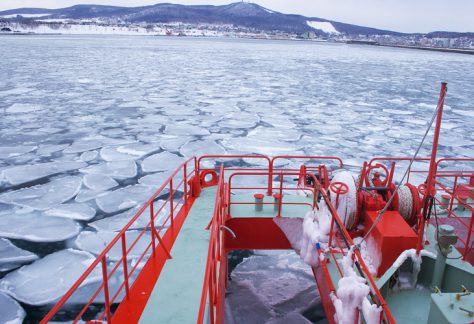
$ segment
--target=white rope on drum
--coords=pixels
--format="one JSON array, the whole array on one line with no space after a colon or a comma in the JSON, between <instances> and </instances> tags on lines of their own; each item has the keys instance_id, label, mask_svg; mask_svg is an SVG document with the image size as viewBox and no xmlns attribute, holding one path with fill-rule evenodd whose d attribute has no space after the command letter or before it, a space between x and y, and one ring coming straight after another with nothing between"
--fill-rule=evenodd
<instances>
[{"instance_id":1,"label":"white rope on drum","mask_svg":"<svg viewBox=\"0 0 474 324\"><path fill-rule=\"evenodd\" d=\"M411 217L413 208L413 198L409 187L405 185L398 190L398 194L399 204L398 210L402 217L407 221L409 221Z\"/></svg>"}]
</instances>

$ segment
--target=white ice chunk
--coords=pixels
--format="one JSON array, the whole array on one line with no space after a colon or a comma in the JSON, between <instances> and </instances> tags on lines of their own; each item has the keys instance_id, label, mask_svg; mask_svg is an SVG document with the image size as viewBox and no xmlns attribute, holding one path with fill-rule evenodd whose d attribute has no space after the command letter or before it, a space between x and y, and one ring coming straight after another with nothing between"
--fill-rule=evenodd
<instances>
[{"instance_id":1,"label":"white ice chunk","mask_svg":"<svg viewBox=\"0 0 474 324\"><path fill-rule=\"evenodd\" d=\"M237 265L231 275L233 280L229 282L229 304L235 323L247 323L258 318L257 323L263 323L272 317L272 312L264 314L265 309L270 309L279 314L286 314L292 312L302 312L318 302L318 294L311 268L302 262L300 258L292 251L259 251ZM254 308L255 303L259 306Z\"/></svg>"},{"instance_id":2,"label":"white ice chunk","mask_svg":"<svg viewBox=\"0 0 474 324\"><path fill-rule=\"evenodd\" d=\"M180 166L184 162L183 158L171 153L165 151L161 153L155 154L146 158L142 163L142 168L144 172L152 172L163 171L174 170Z\"/></svg>"},{"instance_id":3,"label":"white ice chunk","mask_svg":"<svg viewBox=\"0 0 474 324\"><path fill-rule=\"evenodd\" d=\"M98 152L96 151L85 151L87 152L83 152L80 157L80 160L84 162L88 162L96 159L98 155Z\"/></svg>"},{"instance_id":4,"label":"white ice chunk","mask_svg":"<svg viewBox=\"0 0 474 324\"><path fill-rule=\"evenodd\" d=\"M84 185L91 189L91 190L98 191L104 191L115 187L119 184L112 178L106 175L99 174L95 174L91 173L93 174L87 174L84 176L83 181Z\"/></svg>"},{"instance_id":5,"label":"white ice chunk","mask_svg":"<svg viewBox=\"0 0 474 324\"><path fill-rule=\"evenodd\" d=\"M150 186L142 185L134 185L121 188L114 191L109 192L102 196L96 198L96 202L99 208L106 213L113 213L131 208L136 206L139 204L143 205L148 199L152 196L156 189Z\"/></svg>"},{"instance_id":6,"label":"white ice chunk","mask_svg":"<svg viewBox=\"0 0 474 324\"><path fill-rule=\"evenodd\" d=\"M37 151L37 153L44 156L48 156L52 154L53 153L58 152L63 150L69 146L69 144L59 144L55 145L51 144L47 144L43 145L40 145L40 146Z\"/></svg>"},{"instance_id":7,"label":"white ice chunk","mask_svg":"<svg viewBox=\"0 0 474 324\"><path fill-rule=\"evenodd\" d=\"M181 147L180 152L183 156L188 157L206 155L225 155L226 153L225 149L214 141L212 140L205 140L201 141L200 140L196 141L190 142Z\"/></svg>"},{"instance_id":8,"label":"white ice chunk","mask_svg":"<svg viewBox=\"0 0 474 324\"><path fill-rule=\"evenodd\" d=\"M100 152L101 158L107 161L117 161L134 160L138 159L155 151L159 150L159 146L155 144L130 144L132 145L127 145L115 147L106 147L102 148Z\"/></svg>"},{"instance_id":9,"label":"white ice chunk","mask_svg":"<svg viewBox=\"0 0 474 324\"><path fill-rule=\"evenodd\" d=\"M97 174L106 175L118 180L122 180L126 179L133 178L137 175L137 167L136 163L132 160L126 161L120 161L108 162L104 164L93 165L82 169L80 171L87 174Z\"/></svg>"},{"instance_id":10,"label":"white ice chunk","mask_svg":"<svg viewBox=\"0 0 474 324\"><path fill-rule=\"evenodd\" d=\"M73 203L63 204L51 209L45 210L44 214L48 216L67 218L77 220L85 220L83 221L91 220L96 214L96 210L88 205L83 203L77 203Z\"/></svg>"},{"instance_id":11,"label":"white ice chunk","mask_svg":"<svg viewBox=\"0 0 474 324\"><path fill-rule=\"evenodd\" d=\"M27 165L17 166L7 169L3 171L5 177L9 183L13 185L17 185L29 182L53 175L69 171L78 169L86 166L86 164L82 162L51 162L47 163L43 163L31 165Z\"/></svg>"},{"instance_id":12,"label":"white ice chunk","mask_svg":"<svg viewBox=\"0 0 474 324\"><path fill-rule=\"evenodd\" d=\"M8 240L0 237L0 271L7 271L18 267L22 264L30 262L38 259L37 255L35 254L17 247Z\"/></svg>"},{"instance_id":13,"label":"white ice chunk","mask_svg":"<svg viewBox=\"0 0 474 324\"><path fill-rule=\"evenodd\" d=\"M178 151L180 147L194 139L194 137L188 136L175 136L163 135L163 136L160 141L160 145L164 150L171 151Z\"/></svg>"},{"instance_id":14,"label":"white ice chunk","mask_svg":"<svg viewBox=\"0 0 474 324\"><path fill-rule=\"evenodd\" d=\"M250 128L255 127L259 120L258 116L256 114L252 114L240 112L237 113L229 114L226 119L219 122L219 126L224 128L241 129L246 129Z\"/></svg>"},{"instance_id":15,"label":"white ice chunk","mask_svg":"<svg viewBox=\"0 0 474 324\"><path fill-rule=\"evenodd\" d=\"M6 112L9 113L16 113L14 114L23 113L30 113L42 110L45 108L39 105L27 104L16 103L6 109Z\"/></svg>"},{"instance_id":16,"label":"white ice chunk","mask_svg":"<svg viewBox=\"0 0 474 324\"><path fill-rule=\"evenodd\" d=\"M65 153L80 153L88 151L94 150L101 147L102 145L103 144L99 141L95 140L79 140L75 142L70 146L63 151Z\"/></svg>"},{"instance_id":17,"label":"white ice chunk","mask_svg":"<svg viewBox=\"0 0 474 324\"><path fill-rule=\"evenodd\" d=\"M26 314L22 307L13 299L4 293L0 293L0 323L9 324L19 324L23 323L24 317L25 319Z\"/></svg>"},{"instance_id":18,"label":"white ice chunk","mask_svg":"<svg viewBox=\"0 0 474 324\"><path fill-rule=\"evenodd\" d=\"M76 245L79 249L87 251L95 255L99 255L110 242L117 236L117 232L102 232L82 231L75 240ZM133 258L139 258L145 250L151 241L151 236L150 232L145 232L138 240L132 249L128 252L127 257L128 259ZM108 260L117 261L122 258L122 245L120 240L118 243L113 246L111 250L107 254ZM136 241L141 232L139 231L127 231L126 235L127 251L132 244Z\"/></svg>"},{"instance_id":19,"label":"white ice chunk","mask_svg":"<svg viewBox=\"0 0 474 324\"><path fill-rule=\"evenodd\" d=\"M156 187L154 188L159 188L171 175L173 171L167 171L165 172L161 172L148 175L141 178L137 181L141 184L152 186Z\"/></svg>"},{"instance_id":20,"label":"white ice chunk","mask_svg":"<svg viewBox=\"0 0 474 324\"><path fill-rule=\"evenodd\" d=\"M40 210L45 210L65 202L73 198L79 192L82 182L82 178L73 176L75 177L67 177L55 179L52 181L43 185L39 185L14 191L7 192L0 195L0 202L22 206L25 206Z\"/></svg>"},{"instance_id":21,"label":"white ice chunk","mask_svg":"<svg viewBox=\"0 0 474 324\"><path fill-rule=\"evenodd\" d=\"M8 147L0 147L0 159L5 159L14 157L22 155L31 152L37 148L36 146L20 145L16 146Z\"/></svg>"},{"instance_id":22,"label":"white ice chunk","mask_svg":"<svg viewBox=\"0 0 474 324\"><path fill-rule=\"evenodd\" d=\"M136 207L122 213L112 216L101 219L88 224L90 226L94 228L99 231L120 231L137 213L141 207ZM150 221L150 209L148 208L143 211L143 212L131 226L130 229L141 229L145 228ZM168 204L162 208L160 212L155 219L155 227L159 228L164 222L170 211ZM157 200L159 201L155 201L155 212L158 212L165 201Z\"/></svg>"},{"instance_id":23,"label":"white ice chunk","mask_svg":"<svg viewBox=\"0 0 474 324\"><path fill-rule=\"evenodd\" d=\"M296 155L300 152L300 147L294 145L290 143L282 142L275 140L266 140L255 138L240 138L235 138L223 139L222 144L226 147L239 151L243 153L254 153L272 156L279 155Z\"/></svg>"},{"instance_id":24,"label":"white ice chunk","mask_svg":"<svg viewBox=\"0 0 474 324\"><path fill-rule=\"evenodd\" d=\"M173 123L173 125L167 125L164 132L169 135L180 135L189 136L193 135L198 136L202 136L209 135L210 133L207 129L197 126L187 124L183 123Z\"/></svg>"},{"instance_id":25,"label":"white ice chunk","mask_svg":"<svg viewBox=\"0 0 474 324\"><path fill-rule=\"evenodd\" d=\"M66 249L49 255L43 258L6 275L0 282L0 289L22 302L32 305L41 305L52 304L65 294L72 285L83 273L94 260L94 256L88 252L71 249ZM98 271L94 270L85 283L97 282L102 280L102 274Z\"/></svg>"},{"instance_id":26,"label":"white ice chunk","mask_svg":"<svg viewBox=\"0 0 474 324\"><path fill-rule=\"evenodd\" d=\"M20 239L35 242L59 242L74 237L80 232L81 226L73 220L62 218L46 216L40 212L35 211L30 213L20 214L13 213L0 216L0 236L13 239Z\"/></svg>"}]
</instances>

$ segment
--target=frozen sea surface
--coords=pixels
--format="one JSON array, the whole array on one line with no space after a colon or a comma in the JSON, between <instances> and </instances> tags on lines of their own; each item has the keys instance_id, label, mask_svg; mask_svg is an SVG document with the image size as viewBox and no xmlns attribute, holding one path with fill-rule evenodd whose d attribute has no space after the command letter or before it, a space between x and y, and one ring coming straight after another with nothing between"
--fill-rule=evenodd
<instances>
[{"instance_id":1,"label":"frozen sea surface","mask_svg":"<svg viewBox=\"0 0 474 324\"><path fill-rule=\"evenodd\" d=\"M375 155L407 155L414 151L436 104L440 81L449 82L439 156L474 157L474 56L366 46L297 42L177 38L89 36L38 36L0 37L0 76L0 234L3 238L0 249L2 287L10 296L28 304L44 304L55 300L82 270L69 275L59 269L78 260L89 261L133 215L170 174L176 165L192 155L241 153L337 155L356 167ZM232 314L237 321L248 315L268 323L305 322L302 313L317 296L309 295L314 289L305 270L281 268L295 263L295 254L262 254L247 259L233 274L232 299L248 298L261 306L260 312L251 308L246 315L234 307ZM22 318L22 309L8 297L1 295L0 305L12 305L7 318ZM45 310L28 306L26 322L37 322ZM145 216L132 225L136 229L143 228L148 222ZM74 243L82 252L64 249ZM254 273L254 278L268 278L258 283L246 272ZM59 281L49 284L52 272ZM283 281L295 283L291 286L279 286ZM289 160L282 160L281 165L293 165ZM282 315L289 307L297 311ZM246 159L246 163L259 164L256 160Z\"/></svg>"}]
</instances>

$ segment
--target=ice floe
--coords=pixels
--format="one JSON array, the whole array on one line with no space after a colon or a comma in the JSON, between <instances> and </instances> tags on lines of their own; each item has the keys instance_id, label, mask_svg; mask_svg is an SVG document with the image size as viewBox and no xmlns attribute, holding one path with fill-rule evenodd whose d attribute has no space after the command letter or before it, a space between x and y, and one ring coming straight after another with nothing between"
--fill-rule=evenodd
<instances>
[{"instance_id":1,"label":"ice floe","mask_svg":"<svg viewBox=\"0 0 474 324\"><path fill-rule=\"evenodd\" d=\"M87 224L99 231L120 231L137 213L142 207L136 207L119 214L101 219ZM129 229L141 229L145 228L150 221L150 209L146 208L143 212L130 227ZM155 218L155 227L159 228L164 222L170 210L169 208L169 204L168 204L162 208L160 212ZM160 200L155 201L155 205L154 207L156 213L163 205L165 201Z\"/></svg>"},{"instance_id":2,"label":"ice floe","mask_svg":"<svg viewBox=\"0 0 474 324\"><path fill-rule=\"evenodd\" d=\"M44 214L48 216L67 218L77 220L87 221L92 219L96 214L96 210L88 205L83 203L72 202L72 203L63 204L45 211Z\"/></svg>"},{"instance_id":3,"label":"ice floe","mask_svg":"<svg viewBox=\"0 0 474 324\"><path fill-rule=\"evenodd\" d=\"M87 174L94 174L105 175L113 178L117 180L122 180L136 177L138 172L136 163L132 160L128 160L126 161L119 161L109 162L102 164L92 165L82 169L80 171Z\"/></svg>"},{"instance_id":4,"label":"ice floe","mask_svg":"<svg viewBox=\"0 0 474 324\"><path fill-rule=\"evenodd\" d=\"M84 185L92 190L97 191L104 191L115 187L119 184L112 178L106 175L100 174L96 174L92 173L90 174L86 174L83 179L83 181Z\"/></svg>"},{"instance_id":5,"label":"ice floe","mask_svg":"<svg viewBox=\"0 0 474 324\"><path fill-rule=\"evenodd\" d=\"M14 157L18 156L34 151L37 147L38 146L24 145L20 145L18 146L6 146L0 147L0 159L5 159Z\"/></svg>"},{"instance_id":6,"label":"ice floe","mask_svg":"<svg viewBox=\"0 0 474 324\"><path fill-rule=\"evenodd\" d=\"M12 185L17 185L30 182L36 180L49 176L85 167L87 165L83 162L50 162L48 163L42 163L31 165L25 165L17 166L7 169L3 171L4 176L8 182Z\"/></svg>"},{"instance_id":7,"label":"ice floe","mask_svg":"<svg viewBox=\"0 0 474 324\"><path fill-rule=\"evenodd\" d=\"M42 144L44 145L40 145L37 151L37 153L44 156L48 156L52 154L53 153L59 152L63 150L69 146L69 144Z\"/></svg>"},{"instance_id":8,"label":"ice floe","mask_svg":"<svg viewBox=\"0 0 474 324\"><path fill-rule=\"evenodd\" d=\"M172 135L181 135L188 136L192 135L197 136L203 136L208 135L211 133L206 129L198 126L188 125L190 124L178 123L180 124L167 125L165 129L165 134Z\"/></svg>"},{"instance_id":9,"label":"ice floe","mask_svg":"<svg viewBox=\"0 0 474 324\"><path fill-rule=\"evenodd\" d=\"M20 266L25 263L31 262L39 258L36 254L35 254L17 247L8 240L0 237L0 271L8 271L16 268Z\"/></svg>"},{"instance_id":10,"label":"ice floe","mask_svg":"<svg viewBox=\"0 0 474 324\"><path fill-rule=\"evenodd\" d=\"M84 162L87 162L92 161L96 159L98 155L98 152L96 151L86 151L81 154L79 159Z\"/></svg>"},{"instance_id":11,"label":"ice floe","mask_svg":"<svg viewBox=\"0 0 474 324\"><path fill-rule=\"evenodd\" d=\"M15 114L22 113L30 113L40 111L44 109L45 108L39 105L27 104L16 103L6 109L6 112L9 113Z\"/></svg>"},{"instance_id":12,"label":"ice floe","mask_svg":"<svg viewBox=\"0 0 474 324\"><path fill-rule=\"evenodd\" d=\"M293 251L259 251L254 255L250 256L237 266L232 272L227 291L226 299L229 309L229 314L225 314L235 323L266 323L270 320L275 321L284 314L295 313L301 313L319 302L319 297L315 282L309 266L303 263Z\"/></svg>"},{"instance_id":13,"label":"ice floe","mask_svg":"<svg viewBox=\"0 0 474 324\"><path fill-rule=\"evenodd\" d=\"M96 202L98 206L103 212L108 213L113 213L125 210L134 207L139 204L144 204L152 195L156 189L150 186L143 185L139 184L139 185L128 186L107 193L103 195L96 198Z\"/></svg>"},{"instance_id":14,"label":"ice floe","mask_svg":"<svg viewBox=\"0 0 474 324\"><path fill-rule=\"evenodd\" d=\"M152 186L158 186L162 184L169 178L172 173L172 171L169 171L165 172L160 172L147 175L138 179L138 183L145 185Z\"/></svg>"},{"instance_id":15,"label":"ice floe","mask_svg":"<svg viewBox=\"0 0 474 324\"><path fill-rule=\"evenodd\" d=\"M295 145L290 143L282 142L275 140L266 140L255 138L241 137L236 138L231 138L222 140L222 144L226 147L243 153L254 153L268 155L272 156L279 155L296 155L301 152L299 147Z\"/></svg>"},{"instance_id":16,"label":"ice floe","mask_svg":"<svg viewBox=\"0 0 474 324\"><path fill-rule=\"evenodd\" d=\"M0 280L0 290L7 293L16 299L24 303L32 305L42 305L51 304L55 302L66 293L66 292L95 259L93 255L87 252L71 249L68 249L53 253L43 258L10 273ZM102 274L98 271L93 271L91 276L88 277L87 283L102 281Z\"/></svg>"},{"instance_id":17,"label":"ice floe","mask_svg":"<svg viewBox=\"0 0 474 324\"><path fill-rule=\"evenodd\" d=\"M135 160L140 158L151 153L160 149L159 145L153 144L132 144L130 145L121 146L115 147L105 147L101 149L100 154L101 158L106 161L114 161Z\"/></svg>"},{"instance_id":18,"label":"ice floe","mask_svg":"<svg viewBox=\"0 0 474 324\"><path fill-rule=\"evenodd\" d=\"M145 172L152 172L163 171L174 170L178 167L184 162L183 158L171 153L165 151L161 153L155 154L148 157L142 162L142 170Z\"/></svg>"},{"instance_id":19,"label":"ice floe","mask_svg":"<svg viewBox=\"0 0 474 324\"><path fill-rule=\"evenodd\" d=\"M80 153L93 150L100 148L103 144L99 141L95 140L79 140L77 141L76 141L70 146L63 151L65 153Z\"/></svg>"},{"instance_id":20,"label":"ice floe","mask_svg":"<svg viewBox=\"0 0 474 324\"><path fill-rule=\"evenodd\" d=\"M70 177L57 178L48 183L14 191L7 192L0 194L0 202L16 205L29 207L40 210L45 210L65 202L73 198L78 193L82 183L82 179L80 177L72 176Z\"/></svg>"},{"instance_id":21,"label":"ice floe","mask_svg":"<svg viewBox=\"0 0 474 324\"><path fill-rule=\"evenodd\" d=\"M78 236L74 242L79 249L87 251L95 255L99 255L110 242L117 236L117 232L109 232L103 231L99 232L83 231ZM138 240L141 231L127 231L125 237L126 235L127 251L135 241L137 241L133 248L128 252L127 256L128 260L134 259L138 259L145 250L151 241L151 236L150 232L144 232ZM122 245L120 240L117 244L115 244L107 254L108 260L117 261L122 258Z\"/></svg>"},{"instance_id":22,"label":"ice floe","mask_svg":"<svg viewBox=\"0 0 474 324\"><path fill-rule=\"evenodd\" d=\"M226 154L226 150L221 146L212 140L196 140L198 141L193 141L186 144L181 147L180 152L183 156L188 157L206 155L222 155Z\"/></svg>"},{"instance_id":23,"label":"ice floe","mask_svg":"<svg viewBox=\"0 0 474 324\"><path fill-rule=\"evenodd\" d=\"M4 293L0 293L0 323L9 324L21 324L26 316L24 309L13 299Z\"/></svg>"},{"instance_id":24,"label":"ice floe","mask_svg":"<svg viewBox=\"0 0 474 324\"><path fill-rule=\"evenodd\" d=\"M73 220L64 218L47 216L42 213L37 211L31 212L13 212L0 215L0 236L13 239L20 239L35 242L59 242L74 237L80 232L81 226Z\"/></svg>"}]
</instances>

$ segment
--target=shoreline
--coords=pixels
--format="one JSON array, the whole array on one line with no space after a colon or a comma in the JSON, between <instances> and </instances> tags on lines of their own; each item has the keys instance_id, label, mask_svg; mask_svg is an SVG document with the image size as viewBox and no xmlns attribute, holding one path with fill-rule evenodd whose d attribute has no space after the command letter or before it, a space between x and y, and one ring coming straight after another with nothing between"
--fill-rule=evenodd
<instances>
[{"instance_id":1,"label":"shoreline","mask_svg":"<svg viewBox=\"0 0 474 324\"><path fill-rule=\"evenodd\" d=\"M194 38L200 38L245 39L261 40L288 41L303 41L317 43L328 43L354 45L375 46L398 48L420 50L431 51L460 54L474 55L474 49L446 48L440 48L416 46L399 45L389 44L384 44L376 43L378 44L355 43L351 43L347 41L332 41L313 39L287 38L281 37L263 38L265 37L255 37L250 35L237 37L225 36L211 36L209 35L203 36L185 35L187 36L174 35L148 34L133 33L129 34L115 33L70 33L44 33L26 32L22 31L20 32L9 32L0 33L0 36L8 35L9 36L51 36L72 35L85 36L83 35L110 36L143 36L160 37L167 38L165 37Z\"/></svg>"},{"instance_id":2,"label":"shoreline","mask_svg":"<svg viewBox=\"0 0 474 324\"><path fill-rule=\"evenodd\" d=\"M395 48L413 49L418 50L433 51L449 53L464 54L470 55L474 55L474 50L453 48L440 48L426 47L416 46L396 45L378 44L374 46L392 47ZM375 45L370 45L373 46Z\"/></svg>"}]
</instances>

